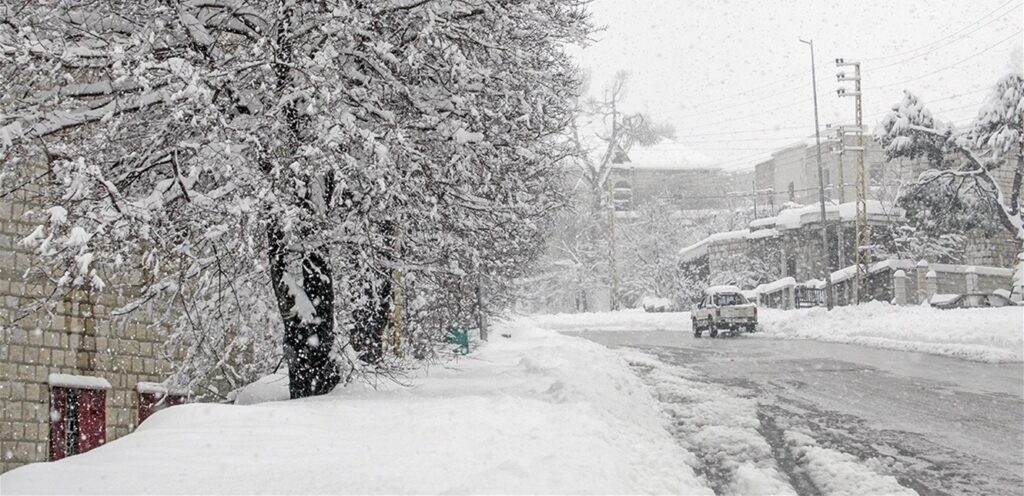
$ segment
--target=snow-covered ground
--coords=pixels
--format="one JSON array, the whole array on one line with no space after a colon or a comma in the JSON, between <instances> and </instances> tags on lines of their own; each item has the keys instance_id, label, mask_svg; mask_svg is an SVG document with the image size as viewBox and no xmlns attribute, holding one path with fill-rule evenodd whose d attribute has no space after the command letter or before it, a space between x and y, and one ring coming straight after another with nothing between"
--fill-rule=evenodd
<instances>
[{"instance_id":1,"label":"snow-covered ground","mask_svg":"<svg viewBox=\"0 0 1024 496\"><path fill-rule=\"evenodd\" d=\"M542 330L522 321L493 334L510 333L512 338L497 338L457 363L411 379L409 388L392 384L381 389L349 388L324 397L243 406L203 404L176 406L157 413L132 434L87 453L56 462L28 465L0 476L2 494L305 493L655 493L712 494L687 463L693 459L671 438L656 401L620 355L595 343Z\"/></svg>"},{"instance_id":2,"label":"snow-covered ground","mask_svg":"<svg viewBox=\"0 0 1024 496\"><path fill-rule=\"evenodd\" d=\"M995 363L1024 361L1024 307L942 310L926 306L897 306L879 302L871 302L864 305L837 307L830 312L823 308L802 309L785 311L766 308L758 309L763 332L746 337L764 337L786 339L810 339L908 351L913 351ZM690 333L690 312L648 313L637 309L615 312L539 315L529 317L530 321L540 327L563 331L673 331Z\"/></svg>"},{"instance_id":3,"label":"snow-covered ground","mask_svg":"<svg viewBox=\"0 0 1024 496\"><path fill-rule=\"evenodd\" d=\"M855 306L837 307L830 312L822 308L803 309L787 311L764 309L759 314L765 336L781 338L798 338L864 345L873 347L929 353L988 362L1024 362L1024 307L940 310L927 306L897 306L876 302Z\"/></svg>"},{"instance_id":4,"label":"snow-covered ground","mask_svg":"<svg viewBox=\"0 0 1024 496\"><path fill-rule=\"evenodd\" d=\"M528 317L534 324L545 329L582 331L587 330L614 331L690 331L690 312L646 312L639 308L619 311L608 312L572 313L537 315Z\"/></svg>"},{"instance_id":5,"label":"snow-covered ground","mask_svg":"<svg viewBox=\"0 0 1024 496\"><path fill-rule=\"evenodd\" d=\"M711 382L691 368L667 364L645 353L625 350L623 354L653 388L665 411L673 420L672 430L681 444L697 456L690 462L710 482L717 494L736 495L768 494L775 495L799 494L793 484L803 485L805 492L835 495L913 495L918 493L901 485L891 473L892 468L884 460L874 459L861 460L847 453L820 446L809 433L787 426L777 426L759 419L759 409L768 398L750 396L748 392L717 382ZM780 460L788 465L780 468Z\"/></svg>"}]
</instances>

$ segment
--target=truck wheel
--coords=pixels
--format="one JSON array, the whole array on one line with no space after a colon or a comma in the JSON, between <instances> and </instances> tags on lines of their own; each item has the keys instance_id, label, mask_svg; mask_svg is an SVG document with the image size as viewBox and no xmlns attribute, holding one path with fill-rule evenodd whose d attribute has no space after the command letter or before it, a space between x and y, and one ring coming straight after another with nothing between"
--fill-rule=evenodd
<instances>
[{"instance_id":1,"label":"truck wheel","mask_svg":"<svg viewBox=\"0 0 1024 496\"><path fill-rule=\"evenodd\" d=\"M714 338L718 336L718 329L712 321L709 332L710 337Z\"/></svg>"},{"instance_id":2,"label":"truck wheel","mask_svg":"<svg viewBox=\"0 0 1024 496\"><path fill-rule=\"evenodd\" d=\"M693 333L695 338L700 338L702 333L701 329L696 318L691 318L691 322Z\"/></svg>"}]
</instances>

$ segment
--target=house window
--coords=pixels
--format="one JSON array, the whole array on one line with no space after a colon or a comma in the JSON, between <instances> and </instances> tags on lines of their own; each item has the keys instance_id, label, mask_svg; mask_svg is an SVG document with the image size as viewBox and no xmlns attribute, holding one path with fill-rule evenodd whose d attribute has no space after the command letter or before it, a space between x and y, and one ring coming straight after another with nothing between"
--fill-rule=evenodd
<instances>
[{"instance_id":1,"label":"house window","mask_svg":"<svg viewBox=\"0 0 1024 496\"><path fill-rule=\"evenodd\" d=\"M169 390L163 384L150 382L141 382L136 385L136 390L139 396L138 401L138 423L140 424L150 416L158 411L171 406L183 404L187 401L187 392L173 389Z\"/></svg>"},{"instance_id":2,"label":"house window","mask_svg":"<svg viewBox=\"0 0 1024 496\"><path fill-rule=\"evenodd\" d=\"M797 260L796 255L789 255L786 260L786 268L785 273L787 277L796 277L796 272Z\"/></svg>"},{"instance_id":3,"label":"house window","mask_svg":"<svg viewBox=\"0 0 1024 496\"><path fill-rule=\"evenodd\" d=\"M50 460L57 460L88 451L105 443L106 439L106 390L110 389L110 383L103 378L62 374L50 374L48 382L50 387Z\"/></svg>"}]
</instances>

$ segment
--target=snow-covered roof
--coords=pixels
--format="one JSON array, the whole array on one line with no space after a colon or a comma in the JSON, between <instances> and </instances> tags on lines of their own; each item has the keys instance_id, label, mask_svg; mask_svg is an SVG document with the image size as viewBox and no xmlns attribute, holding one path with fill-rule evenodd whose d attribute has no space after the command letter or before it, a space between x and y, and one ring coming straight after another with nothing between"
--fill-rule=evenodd
<instances>
[{"instance_id":1,"label":"snow-covered roof","mask_svg":"<svg viewBox=\"0 0 1024 496\"><path fill-rule=\"evenodd\" d=\"M667 138L664 138L657 143L649 146L633 146L628 153L628 162L613 165L612 168L627 169L669 170L718 169L717 161L683 144Z\"/></svg>"},{"instance_id":2,"label":"snow-covered roof","mask_svg":"<svg viewBox=\"0 0 1024 496\"><path fill-rule=\"evenodd\" d=\"M106 390L111 389L111 385L108 380L100 377L53 373L48 375L48 385L52 387L59 387L81 389L99 389Z\"/></svg>"}]
</instances>

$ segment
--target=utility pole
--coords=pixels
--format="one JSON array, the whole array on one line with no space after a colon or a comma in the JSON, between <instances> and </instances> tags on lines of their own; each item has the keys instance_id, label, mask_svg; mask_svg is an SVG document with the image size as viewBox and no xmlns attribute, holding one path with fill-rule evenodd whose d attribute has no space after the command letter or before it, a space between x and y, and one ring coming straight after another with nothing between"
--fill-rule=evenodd
<instances>
[{"instance_id":1,"label":"utility pole","mask_svg":"<svg viewBox=\"0 0 1024 496\"><path fill-rule=\"evenodd\" d=\"M615 238L615 203L611 177L610 174L606 181L608 194L609 216L609 227L608 231L609 239L609 265L610 287L610 297L609 302L610 306L610 310L615 311L619 309L617 294L618 290L618 283Z\"/></svg>"},{"instance_id":2,"label":"utility pole","mask_svg":"<svg viewBox=\"0 0 1024 496\"><path fill-rule=\"evenodd\" d=\"M752 181L753 204L754 214L754 218L756 219L758 218L757 205L757 194L756 179Z\"/></svg>"},{"instance_id":3,"label":"utility pole","mask_svg":"<svg viewBox=\"0 0 1024 496\"><path fill-rule=\"evenodd\" d=\"M845 140L845 135L847 131L847 126L841 125L837 125L832 128L836 131L835 143L838 145L831 151L838 156L838 165L837 169L838 175L838 200L840 204L845 203L846 199L844 171L844 163L843 158L845 154L846 147ZM832 127L828 125L826 127Z\"/></svg>"},{"instance_id":4,"label":"utility pole","mask_svg":"<svg viewBox=\"0 0 1024 496\"><path fill-rule=\"evenodd\" d=\"M838 156L837 165L839 191L838 202L841 205L846 202L846 187L844 175L844 166L843 157L845 153L845 138L847 126L842 125L838 125L834 128L837 133L836 142L838 146L831 151ZM836 227L837 239L837 259L840 264L845 264L846 257L845 248L845 232L841 216Z\"/></svg>"},{"instance_id":5,"label":"utility pole","mask_svg":"<svg viewBox=\"0 0 1024 496\"><path fill-rule=\"evenodd\" d=\"M821 157L821 146L816 83L816 75L813 40L798 40L810 46L812 77L812 86L814 107L817 162L819 186L819 196L823 250L826 255L824 263L824 275L827 310L833 309L833 294L831 280L832 267L829 247L825 200L823 171Z\"/></svg>"},{"instance_id":6,"label":"utility pole","mask_svg":"<svg viewBox=\"0 0 1024 496\"><path fill-rule=\"evenodd\" d=\"M842 82L854 81L854 91L850 92L843 88L837 89L837 94L841 97L855 97L855 118L857 147L846 147L846 149L859 151L858 155L856 185L855 253L857 269L856 276L855 301L859 303L866 299L869 293L868 282L868 273L871 257L870 250L871 246L869 226L867 220L866 195L867 195L865 167L865 151L864 141L862 92L860 62L848 62L838 57L835 61L837 67L854 67L854 73L851 77L842 71L837 74L837 81Z\"/></svg>"}]
</instances>

